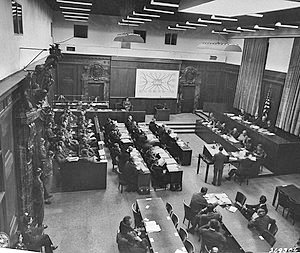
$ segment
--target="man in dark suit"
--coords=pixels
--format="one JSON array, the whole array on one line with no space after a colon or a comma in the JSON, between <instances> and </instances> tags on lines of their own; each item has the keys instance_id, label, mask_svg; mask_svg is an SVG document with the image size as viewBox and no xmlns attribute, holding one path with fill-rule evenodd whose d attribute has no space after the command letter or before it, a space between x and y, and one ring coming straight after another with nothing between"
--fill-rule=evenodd
<instances>
[{"instance_id":1,"label":"man in dark suit","mask_svg":"<svg viewBox=\"0 0 300 253\"><path fill-rule=\"evenodd\" d=\"M203 208L207 207L208 203L206 199L204 197L206 194L208 190L206 187L202 187L200 191L201 192L194 193L191 199L190 206L191 210L192 224L194 224L196 217L196 216ZM190 229L189 232L193 233L195 231Z\"/></svg>"},{"instance_id":2,"label":"man in dark suit","mask_svg":"<svg viewBox=\"0 0 300 253\"><path fill-rule=\"evenodd\" d=\"M241 211L245 214L246 218L250 219L253 215L255 212L256 214L259 209L264 209L266 213L268 213L268 209L266 203L267 199L266 196L262 195L261 197L260 195L259 203L257 204L252 205L246 204L246 208Z\"/></svg>"},{"instance_id":3,"label":"man in dark suit","mask_svg":"<svg viewBox=\"0 0 300 253\"><path fill-rule=\"evenodd\" d=\"M271 218L267 215L265 210L261 208L257 210L257 213L258 217L254 219L251 220L248 225L249 228L253 228L253 227L261 234L266 230L268 230L269 225L272 224L276 223L276 220L275 220Z\"/></svg>"},{"instance_id":4,"label":"man in dark suit","mask_svg":"<svg viewBox=\"0 0 300 253\"><path fill-rule=\"evenodd\" d=\"M34 216L34 220L38 227L42 227L44 218L44 189L43 184L41 180L41 176L42 172L41 168L37 168L35 171L34 176L32 189L33 209Z\"/></svg>"},{"instance_id":5,"label":"man in dark suit","mask_svg":"<svg viewBox=\"0 0 300 253\"><path fill-rule=\"evenodd\" d=\"M199 235L201 236L202 240L202 247L206 246L209 250L212 250L213 247L216 247L220 249L221 250L223 249L226 243L226 238L220 231L219 233L220 228L220 224L218 220L212 219L209 223L207 228L207 225L200 228L199 231Z\"/></svg>"},{"instance_id":6,"label":"man in dark suit","mask_svg":"<svg viewBox=\"0 0 300 253\"><path fill-rule=\"evenodd\" d=\"M223 147L219 147L219 152L217 153L213 156L214 168L214 173L213 180L212 184L216 186L220 186L221 184L221 180L222 180L224 164L228 161L228 157L222 153L223 149Z\"/></svg>"}]
</instances>

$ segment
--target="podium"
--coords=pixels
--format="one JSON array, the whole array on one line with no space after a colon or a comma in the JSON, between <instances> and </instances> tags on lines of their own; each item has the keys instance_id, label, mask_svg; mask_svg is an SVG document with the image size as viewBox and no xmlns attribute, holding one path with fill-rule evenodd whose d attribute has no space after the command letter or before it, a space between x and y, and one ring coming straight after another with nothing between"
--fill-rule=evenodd
<instances>
[{"instance_id":1,"label":"podium","mask_svg":"<svg viewBox=\"0 0 300 253\"><path fill-rule=\"evenodd\" d=\"M170 109L165 108L161 109L155 108L155 117L157 121L169 121L170 119Z\"/></svg>"}]
</instances>

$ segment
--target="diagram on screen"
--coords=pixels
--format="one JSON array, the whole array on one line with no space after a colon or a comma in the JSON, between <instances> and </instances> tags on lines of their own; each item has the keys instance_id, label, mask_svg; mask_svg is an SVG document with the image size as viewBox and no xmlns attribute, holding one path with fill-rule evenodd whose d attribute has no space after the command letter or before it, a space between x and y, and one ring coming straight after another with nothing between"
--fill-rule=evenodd
<instances>
[{"instance_id":1,"label":"diagram on screen","mask_svg":"<svg viewBox=\"0 0 300 253\"><path fill-rule=\"evenodd\" d=\"M177 97L178 82L178 78L179 74L178 71L160 70L146 70L138 69L137 71L136 94L136 96L141 97Z\"/></svg>"}]
</instances>

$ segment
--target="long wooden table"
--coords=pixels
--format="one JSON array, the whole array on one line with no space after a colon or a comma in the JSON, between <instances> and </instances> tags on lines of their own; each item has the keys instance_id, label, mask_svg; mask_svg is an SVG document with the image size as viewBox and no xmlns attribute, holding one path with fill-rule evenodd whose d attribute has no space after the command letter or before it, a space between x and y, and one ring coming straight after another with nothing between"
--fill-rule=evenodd
<instances>
[{"instance_id":1,"label":"long wooden table","mask_svg":"<svg viewBox=\"0 0 300 253\"><path fill-rule=\"evenodd\" d=\"M100 125L104 125L106 122L108 118L110 118L119 122L126 122L127 119L130 114L136 122L145 122L145 118L146 112L144 111L128 111L118 110L106 109L92 110L88 109L87 111L86 109L86 116L87 118L91 118L98 117L98 118ZM55 120L57 123L59 119L63 112L63 109L59 109L55 108L53 110L55 113ZM71 112L75 114L76 116L80 115L81 111L82 110L72 109L71 108Z\"/></svg>"},{"instance_id":2,"label":"long wooden table","mask_svg":"<svg viewBox=\"0 0 300 253\"><path fill-rule=\"evenodd\" d=\"M156 232L148 233L148 237L152 248L154 253L175 253L177 249L182 251L187 252L171 219L166 209L165 204L161 198L147 198L145 199L137 199L137 204L143 220L154 221L160 226L161 230L160 232Z\"/></svg>"},{"instance_id":3,"label":"long wooden table","mask_svg":"<svg viewBox=\"0 0 300 253\"><path fill-rule=\"evenodd\" d=\"M243 216L239 210L236 210L234 213L229 211L225 208L218 206L217 210L222 216L222 223L227 231L231 234L236 242L239 246L242 252L253 252L266 253L270 251L271 246L264 240L260 239L259 235L256 230L248 228L248 220Z\"/></svg>"},{"instance_id":4,"label":"long wooden table","mask_svg":"<svg viewBox=\"0 0 300 253\"><path fill-rule=\"evenodd\" d=\"M233 119L224 114L218 112L214 112L215 118L221 122L225 122L228 129L232 129L236 127L240 133L243 129L247 131L248 135L252 140L254 145L261 143L263 147L267 154L265 163L266 167L274 173L278 175L284 174L295 173L299 172L300 156L300 142L296 137L294 142L287 139L281 137L277 135L272 135L272 136L260 133L256 130L251 128L249 124L239 121Z\"/></svg>"},{"instance_id":5,"label":"long wooden table","mask_svg":"<svg viewBox=\"0 0 300 253\"><path fill-rule=\"evenodd\" d=\"M275 203L277 199L278 193L280 191L284 193L286 195L291 199L293 200L298 204L300 204L300 188L292 184L288 185L276 186L272 203L273 206L275 206Z\"/></svg>"}]
</instances>

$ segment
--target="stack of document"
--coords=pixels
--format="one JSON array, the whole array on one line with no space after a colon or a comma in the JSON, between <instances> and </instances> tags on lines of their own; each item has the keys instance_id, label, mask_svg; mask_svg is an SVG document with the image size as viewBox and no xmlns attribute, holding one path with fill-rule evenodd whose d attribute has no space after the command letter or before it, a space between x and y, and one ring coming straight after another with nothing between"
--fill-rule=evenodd
<instances>
[{"instance_id":1,"label":"stack of document","mask_svg":"<svg viewBox=\"0 0 300 253\"><path fill-rule=\"evenodd\" d=\"M147 234L148 233L157 232L161 231L161 229L159 225L154 221L147 221L149 222L145 222L145 226Z\"/></svg>"},{"instance_id":2,"label":"stack of document","mask_svg":"<svg viewBox=\"0 0 300 253\"><path fill-rule=\"evenodd\" d=\"M230 199L229 198L226 193L221 193L219 194L215 194L215 196L218 200L218 203L221 205L231 205L232 203Z\"/></svg>"}]
</instances>

